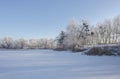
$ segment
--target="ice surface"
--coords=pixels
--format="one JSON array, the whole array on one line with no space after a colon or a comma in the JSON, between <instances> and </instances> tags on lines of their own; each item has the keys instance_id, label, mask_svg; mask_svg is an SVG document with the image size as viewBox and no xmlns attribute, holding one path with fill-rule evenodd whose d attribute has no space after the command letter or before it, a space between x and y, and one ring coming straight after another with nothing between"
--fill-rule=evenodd
<instances>
[{"instance_id":1,"label":"ice surface","mask_svg":"<svg viewBox=\"0 0 120 79\"><path fill-rule=\"evenodd\" d=\"M120 79L120 57L118 56L90 56L82 55L79 53L72 53L69 51L61 51L43 50L3 50L5 51L0 51L0 79L108 79Z\"/></svg>"}]
</instances>

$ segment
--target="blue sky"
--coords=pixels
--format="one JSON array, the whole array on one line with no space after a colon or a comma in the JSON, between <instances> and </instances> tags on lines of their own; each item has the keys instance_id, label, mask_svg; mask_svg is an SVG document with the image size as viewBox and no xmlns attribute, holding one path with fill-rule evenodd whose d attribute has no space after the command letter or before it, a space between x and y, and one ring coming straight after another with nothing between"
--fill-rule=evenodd
<instances>
[{"instance_id":1,"label":"blue sky","mask_svg":"<svg viewBox=\"0 0 120 79\"><path fill-rule=\"evenodd\" d=\"M54 38L58 35L61 30L64 30L69 22L73 17L80 21L82 19L87 19L91 25L97 23L95 22L101 21L107 18L111 18L115 16L120 14L120 0L0 0L0 38L7 36L7 37L9 36L14 38L18 38L22 37L27 38Z\"/></svg>"}]
</instances>

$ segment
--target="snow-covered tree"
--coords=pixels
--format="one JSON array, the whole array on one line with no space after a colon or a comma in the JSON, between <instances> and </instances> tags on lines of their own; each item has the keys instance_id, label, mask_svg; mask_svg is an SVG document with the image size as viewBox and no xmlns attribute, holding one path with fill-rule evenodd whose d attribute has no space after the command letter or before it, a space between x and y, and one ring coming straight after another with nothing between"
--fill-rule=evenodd
<instances>
[{"instance_id":1,"label":"snow-covered tree","mask_svg":"<svg viewBox=\"0 0 120 79\"><path fill-rule=\"evenodd\" d=\"M0 40L1 48L4 48L9 49L13 48L13 39L10 37L6 37Z\"/></svg>"},{"instance_id":2,"label":"snow-covered tree","mask_svg":"<svg viewBox=\"0 0 120 79\"><path fill-rule=\"evenodd\" d=\"M120 37L120 15L118 16L116 16L113 20L113 42L119 43L118 42L120 41L118 40Z\"/></svg>"},{"instance_id":3,"label":"snow-covered tree","mask_svg":"<svg viewBox=\"0 0 120 79\"><path fill-rule=\"evenodd\" d=\"M63 31L61 31L61 32L57 38L56 41L57 39L57 47L63 49L65 48L65 44L64 44L66 36L65 32Z\"/></svg>"},{"instance_id":4,"label":"snow-covered tree","mask_svg":"<svg viewBox=\"0 0 120 79\"><path fill-rule=\"evenodd\" d=\"M19 40L21 48L20 46L21 50L22 49L27 47L27 40L23 39L25 38L20 38Z\"/></svg>"},{"instance_id":5,"label":"snow-covered tree","mask_svg":"<svg viewBox=\"0 0 120 79\"><path fill-rule=\"evenodd\" d=\"M34 49L32 48L37 48L37 40L35 39L30 39L29 42L28 48Z\"/></svg>"},{"instance_id":6,"label":"snow-covered tree","mask_svg":"<svg viewBox=\"0 0 120 79\"><path fill-rule=\"evenodd\" d=\"M67 35L65 39L65 43L68 48L70 48L74 49L76 47L78 40L77 41L77 36L78 32L77 34L79 26L79 22L75 19L72 19L68 25L66 31L66 35Z\"/></svg>"}]
</instances>

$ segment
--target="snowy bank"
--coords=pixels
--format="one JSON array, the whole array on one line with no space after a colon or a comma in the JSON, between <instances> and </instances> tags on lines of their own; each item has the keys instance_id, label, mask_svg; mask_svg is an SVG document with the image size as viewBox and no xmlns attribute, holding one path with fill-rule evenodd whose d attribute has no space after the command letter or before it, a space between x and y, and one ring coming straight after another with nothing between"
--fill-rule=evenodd
<instances>
[{"instance_id":1,"label":"snowy bank","mask_svg":"<svg viewBox=\"0 0 120 79\"><path fill-rule=\"evenodd\" d=\"M100 47L93 47L89 49L90 50L83 52L87 55L96 55L100 56L105 55L112 56L110 55L116 56L120 56L120 46L104 46Z\"/></svg>"}]
</instances>

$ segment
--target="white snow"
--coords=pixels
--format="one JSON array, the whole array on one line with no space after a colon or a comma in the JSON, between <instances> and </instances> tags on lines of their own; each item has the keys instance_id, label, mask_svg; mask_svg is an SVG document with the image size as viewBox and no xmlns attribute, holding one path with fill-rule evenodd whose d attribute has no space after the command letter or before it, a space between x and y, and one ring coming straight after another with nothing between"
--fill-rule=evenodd
<instances>
[{"instance_id":1,"label":"white snow","mask_svg":"<svg viewBox=\"0 0 120 79\"><path fill-rule=\"evenodd\" d=\"M61 51L43 50L3 50L5 51L0 51L0 79L120 79L120 57L118 56L90 56L82 55L79 53L72 53L69 51Z\"/></svg>"}]
</instances>

